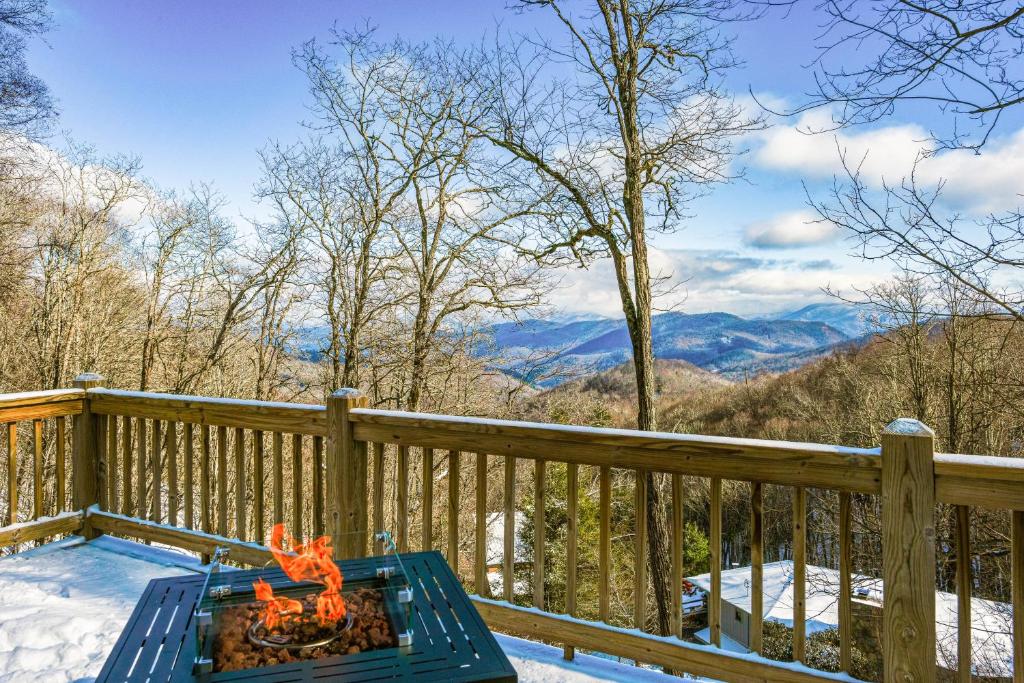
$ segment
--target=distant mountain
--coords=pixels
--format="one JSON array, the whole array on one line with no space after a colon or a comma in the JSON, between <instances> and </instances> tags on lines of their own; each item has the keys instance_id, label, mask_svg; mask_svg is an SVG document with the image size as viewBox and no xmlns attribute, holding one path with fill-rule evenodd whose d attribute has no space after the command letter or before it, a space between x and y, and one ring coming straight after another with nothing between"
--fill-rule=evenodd
<instances>
[{"instance_id":1,"label":"distant mountain","mask_svg":"<svg viewBox=\"0 0 1024 683\"><path fill-rule=\"evenodd\" d=\"M874 331L871 324L864 316L864 309L857 305L839 302L811 304L770 318L777 320L790 320L825 323L843 332L851 337L859 337Z\"/></svg>"},{"instance_id":2,"label":"distant mountain","mask_svg":"<svg viewBox=\"0 0 1024 683\"><path fill-rule=\"evenodd\" d=\"M690 391L729 385L730 381L718 374L705 370L685 361L655 359L656 394L678 396ZM577 380L565 383L550 391L561 393L592 392L604 398L624 400L635 406L637 395L634 371L631 363L627 362Z\"/></svg>"},{"instance_id":3,"label":"distant mountain","mask_svg":"<svg viewBox=\"0 0 1024 683\"><path fill-rule=\"evenodd\" d=\"M699 368L734 378L768 369L775 371L796 367L817 355L809 352L825 350L850 339L850 335L824 322L782 319L750 320L726 313L687 314L671 312L655 316L652 323L652 338L655 356L660 359L685 361ZM602 318L566 322L539 320L497 324L488 329L492 340L488 353L502 360L497 365L504 371L532 385L550 387L570 379L606 370L630 360L632 353L625 321Z\"/></svg>"}]
</instances>

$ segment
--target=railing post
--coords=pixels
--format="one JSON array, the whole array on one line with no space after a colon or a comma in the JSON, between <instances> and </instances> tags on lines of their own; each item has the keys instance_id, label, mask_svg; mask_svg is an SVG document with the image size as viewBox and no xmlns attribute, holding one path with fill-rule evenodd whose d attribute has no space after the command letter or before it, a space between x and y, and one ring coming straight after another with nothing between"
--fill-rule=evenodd
<instances>
[{"instance_id":1,"label":"railing post","mask_svg":"<svg viewBox=\"0 0 1024 683\"><path fill-rule=\"evenodd\" d=\"M888 683L914 683L935 680L936 643L935 628L935 528L934 520L935 486L933 455L934 432L918 420L901 418L888 425L882 434L882 525L883 575L883 652L884 680Z\"/></svg>"},{"instance_id":2,"label":"railing post","mask_svg":"<svg viewBox=\"0 0 1024 683\"><path fill-rule=\"evenodd\" d=\"M76 510L83 510L99 501L99 480L103 464L99 462L98 433L96 426L96 416L92 415L88 394L83 399L83 413L73 416L72 453L73 475L72 492L72 507ZM93 373L82 373L73 380L73 387L85 390L101 386L105 380L101 375ZM86 517L84 521L81 534L87 538L93 538L99 534L94 532Z\"/></svg>"},{"instance_id":3,"label":"railing post","mask_svg":"<svg viewBox=\"0 0 1024 683\"><path fill-rule=\"evenodd\" d=\"M336 557L351 558L365 557L368 526L367 495L367 444L353 439L353 426L349 416L350 410L367 406L367 398L356 389L339 389L329 397L327 404L326 510L328 530L333 539Z\"/></svg>"}]
</instances>

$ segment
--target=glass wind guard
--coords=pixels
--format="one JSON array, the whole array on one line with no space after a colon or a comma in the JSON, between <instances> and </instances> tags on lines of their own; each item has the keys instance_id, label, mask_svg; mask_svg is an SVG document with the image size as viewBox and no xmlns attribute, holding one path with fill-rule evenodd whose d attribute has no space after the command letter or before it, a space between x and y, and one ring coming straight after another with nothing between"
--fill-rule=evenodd
<instances>
[{"instance_id":1,"label":"glass wind guard","mask_svg":"<svg viewBox=\"0 0 1024 683\"><path fill-rule=\"evenodd\" d=\"M337 563L342 575L341 596L343 605L340 617L338 604L326 586L332 579L292 581L275 559L258 569L244 570L224 567L209 573L195 609L196 662L195 673L202 679L220 671L266 665L271 662L345 655L391 647L404 647L412 644L412 586L389 532L378 532L369 538L375 556ZM292 574L304 579L313 578L308 570L311 563L293 557ZM336 542L334 547L351 547ZM273 600L261 600L272 593Z\"/></svg>"}]
</instances>

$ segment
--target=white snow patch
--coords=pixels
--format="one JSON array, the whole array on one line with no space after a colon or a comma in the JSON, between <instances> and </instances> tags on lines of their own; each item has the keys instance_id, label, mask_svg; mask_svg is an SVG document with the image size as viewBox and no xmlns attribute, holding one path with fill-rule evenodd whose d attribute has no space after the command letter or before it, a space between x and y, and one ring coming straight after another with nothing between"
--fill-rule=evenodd
<instances>
[{"instance_id":1,"label":"white snow patch","mask_svg":"<svg viewBox=\"0 0 1024 683\"><path fill-rule=\"evenodd\" d=\"M1008 678L1013 676L1012 606L1006 603L971 597L972 672L979 677ZM838 626L839 572L830 568L806 565L806 632L810 634ZM791 560L763 564L763 600L764 618L792 628L794 599L793 564ZM945 669L954 671L957 667L958 597L954 594L936 591L936 664ZM750 566L724 570L721 574L721 597L724 602L750 615L751 609ZM884 584L879 578L854 574L852 578L854 598L881 606L884 602ZM710 593L710 574L703 574L688 579ZM706 643L710 640L706 629L695 635ZM726 648L745 652L741 644L736 643Z\"/></svg>"},{"instance_id":2,"label":"white snow patch","mask_svg":"<svg viewBox=\"0 0 1024 683\"><path fill-rule=\"evenodd\" d=\"M155 578L186 574L200 565L190 556L104 536L86 544L80 536L71 538L0 559L0 664L0 683L29 681L52 682L79 681L96 676L149 581Z\"/></svg>"},{"instance_id":3,"label":"white snow patch","mask_svg":"<svg viewBox=\"0 0 1024 683\"><path fill-rule=\"evenodd\" d=\"M2 403L8 403L29 400L41 400L49 398L60 397L64 396L75 397L83 395L82 389L54 389L52 390L6 393L2 393Z\"/></svg>"},{"instance_id":4,"label":"white snow patch","mask_svg":"<svg viewBox=\"0 0 1024 683\"><path fill-rule=\"evenodd\" d=\"M626 683L677 683L682 679L647 668L630 665L604 658L577 652L573 661L563 660L563 650L552 646L501 634L494 635L519 675L519 683L552 683L556 681L570 683L588 683L604 681L612 681ZM688 678L684 680L710 680Z\"/></svg>"}]
</instances>

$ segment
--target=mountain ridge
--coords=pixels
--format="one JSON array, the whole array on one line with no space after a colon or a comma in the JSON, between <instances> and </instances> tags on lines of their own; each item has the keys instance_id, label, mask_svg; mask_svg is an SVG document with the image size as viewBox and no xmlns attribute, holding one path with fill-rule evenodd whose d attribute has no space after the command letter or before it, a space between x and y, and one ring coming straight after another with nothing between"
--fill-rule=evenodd
<instances>
[{"instance_id":1,"label":"mountain ridge","mask_svg":"<svg viewBox=\"0 0 1024 683\"><path fill-rule=\"evenodd\" d=\"M765 370L778 371L795 367L821 355L836 345L850 341L853 335L822 321L781 318L748 319L726 312L696 313L666 312L652 318L652 342L656 359L679 360L732 379ZM541 319L499 323L485 329L492 341L490 353L501 359L495 366L527 383L547 388L589 374L610 369L631 359L632 353L628 330L622 319L597 318L561 322ZM561 376L554 369L559 366L565 367Z\"/></svg>"}]
</instances>

